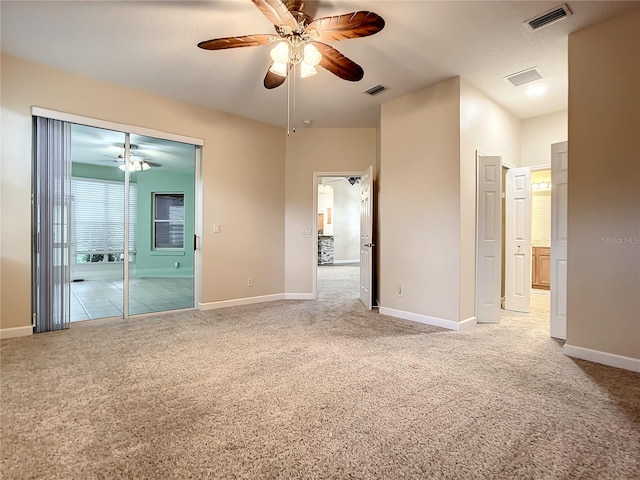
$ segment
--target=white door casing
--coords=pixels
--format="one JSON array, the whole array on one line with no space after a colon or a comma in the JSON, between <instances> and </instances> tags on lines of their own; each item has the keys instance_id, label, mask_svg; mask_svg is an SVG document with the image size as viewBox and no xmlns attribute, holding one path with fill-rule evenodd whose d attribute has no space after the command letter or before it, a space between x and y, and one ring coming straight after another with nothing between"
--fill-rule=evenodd
<instances>
[{"instance_id":1,"label":"white door casing","mask_svg":"<svg viewBox=\"0 0 640 480\"><path fill-rule=\"evenodd\" d=\"M567 234L568 180L568 142L562 142L551 145L552 186L551 193L551 264L550 297L551 302L550 315L550 336L555 338L566 339L567 305Z\"/></svg>"},{"instance_id":2,"label":"white door casing","mask_svg":"<svg viewBox=\"0 0 640 480\"><path fill-rule=\"evenodd\" d=\"M531 272L531 205L530 182L530 167L508 169L506 177L506 192L505 249L505 309L522 312L529 312L530 306Z\"/></svg>"},{"instance_id":3,"label":"white door casing","mask_svg":"<svg viewBox=\"0 0 640 480\"><path fill-rule=\"evenodd\" d=\"M501 183L502 177L501 172L502 164L500 156L484 156L477 154L477 219L476 246L477 250L476 261L476 317L478 323L499 323L500 311L501 281Z\"/></svg>"},{"instance_id":4,"label":"white door casing","mask_svg":"<svg viewBox=\"0 0 640 480\"><path fill-rule=\"evenodd\" d=\"M373 294L372 290L373 280L373 176L373 168L371 166L360 175L361 200L360 213L360 299L367 309L371 309L373 304Z\"/></svg>"}]
</instances>

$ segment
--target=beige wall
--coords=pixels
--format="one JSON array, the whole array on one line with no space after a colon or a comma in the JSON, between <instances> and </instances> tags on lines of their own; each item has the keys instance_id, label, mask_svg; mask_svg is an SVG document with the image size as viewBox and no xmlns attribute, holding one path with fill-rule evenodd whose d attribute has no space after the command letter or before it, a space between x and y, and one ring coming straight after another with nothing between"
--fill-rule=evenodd
<instances>
[{"instance_id":1,"label":"beige wall","mask_svg":"<svg viewBox=\"0 0 640 480\"><path fill-rule=\"evenodd\" d=\"M639 359L640 353L640 11L579 31L569 36L569 104L568 299L567 344L574 346Z\"/></svg>"},{"instance_id":2,"label":"beige wall","mask_svg":"<svg viewBox=\"0 0 640 480\"><path fill-rule=\"evenodd\" d=\"M378 246L380 259L379 272L379 300L382 307L459 322L460 222L460 111L459 104L460 78L454 78L382 105L381 115L380 148L380 169L383 179L379 186ZM397 296L396 286L402 284L402 297Z\"/></svg>"},{"instance_id":3,"label":"beige wall","mask_svg":"<svg viewBox=\"0 0 640 480\"><path fill-rule=\"evenodd\" d=\"M515 117L463 79L461 79L460 95L460 237L460 321L475 316L475 289L476 209L476 151L492 156L500 156L505 163L516 166L520 164L520 137L521 121Z\"/></svg>"},{"instance_id":4,"label":"beige wall","mask_svg":"<svg viewBox=\"0 0 640 480\"><path fill-rule=\"evenodd\" d=\"M31 259L30 255L31 133L30 107L34 105L84 116L204 139L203 169L202 303L284 292L284 178L285 134L282 129L202 107L115 85L3 56L1 84L2 128L2 254L1 329L30 325L30 287ZM221 233L213 234L212 223L221 224ZM255 287L246 287L248 275L254 277Z\"/></svg>"},{"instance_id":5,"label":"beige wall","mask_svg":"<svg viewBox=\"0 0 640 480\"><path fill-rule=\"evenodd\" d=\"M317 216L313 209L313 172L337 173L342 172L361 172L376 163L376 128L363 128L361 129L299 129L287 138L286 147L285 200L286 205L285 222L285 292L291 294L311 294L313 289L313 260L317 254L317 239L312 235L302 235L303 228L313 228Z\"/></svg>"},{"instance_id":6,"label":"beige wall","mask_svg":"<svg viewBox=\"0 0 640 480\"><path fill-rule=\"evenodd\" d=\"M551 161L551 144L562 142L567 140L568 119L568 110L559 111L521 121L521 139L522 145L520 167L531 166L550 165Z\"/></svg>"}]
</instances>

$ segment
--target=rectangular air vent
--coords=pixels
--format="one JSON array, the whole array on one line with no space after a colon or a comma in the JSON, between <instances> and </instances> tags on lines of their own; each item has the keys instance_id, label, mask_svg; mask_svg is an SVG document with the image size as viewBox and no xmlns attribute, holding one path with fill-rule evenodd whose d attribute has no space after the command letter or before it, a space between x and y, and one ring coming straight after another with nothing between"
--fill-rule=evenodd
<instances>
[{"instance_id":1,"label":"rectangular air vent","mask_svg":"<svg viewBox=\"0 0 640 480\"><path fill-rule=\"evenodd\" d=\"M526 70L521 71L504 77L505 80L509 81L512 85L517 86L533 81L537 80L542 78L542 76L535 66Z\"/></svg>"},{"instance_id":2,"label":"rectangular air vent","mask_svg":"<svg viewBox=\"0 0 640 480\"><path fill-rule=\"evenodd\" d=\"M387 88L382 85L378 84L364 91L363 93L368 94L373 96L381 93L385 91Z\"/></svg>"},{"instance_id":3,"label":"rectangular air vent","mask_svg":"<svg viewBox=\"0 0 640 480\"><path fill-rule=\"evenodd\" d=\"M525 26L531 31L534 31L562 20L573 13L565 3L559 6L524 22Z\"/></svg>"}]
</instances>

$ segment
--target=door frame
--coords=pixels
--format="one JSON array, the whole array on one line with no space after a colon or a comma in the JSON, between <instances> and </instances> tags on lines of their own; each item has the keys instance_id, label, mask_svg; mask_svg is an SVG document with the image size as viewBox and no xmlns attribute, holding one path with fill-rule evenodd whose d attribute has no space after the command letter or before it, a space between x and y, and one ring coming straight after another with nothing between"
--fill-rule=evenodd
<instances>
[{"instance_id":1,"label":"door frame","mask_svg":"<svg viewBox=\"0 0 640 480\"><path fill-rule=\"evenodd\" d=\"M311 256L312 270L312 298L313 300L317 299L317 272L318 262L317 241L318 235L317 220L318 198L318 180L324 177L360 177L363 172L361 171L343 171L339 172L313 172L313 200L312 209L313 207L312 223L313 227L311 233L316 242L312 242Z\"/></svg>"},{"instance_id":2,"label":"door frame","mask_svg":"<svg viewBox=\"0 0 640 480\"><path fill-rule=\"evenodd\" d=\"M48 109L36 106L31 106L31 117L39 116L66 122L122 132L126 134L134 134L193 145L195 149L195 155L194 214L194 226L196 247L194 251L194 309L201 309L202 261L200 251L200 241L202 237L203 213L203 205L202 150L205 141L199 138L165 132L153 129L126 124L119 123L63 112ZM153 313L136 315L136 317L142 317L146 315L153 315ZM125 291L124 301L128 303L128 296ZM130 318L129 314L123 318Z\"/></svg>"}]
</instances>

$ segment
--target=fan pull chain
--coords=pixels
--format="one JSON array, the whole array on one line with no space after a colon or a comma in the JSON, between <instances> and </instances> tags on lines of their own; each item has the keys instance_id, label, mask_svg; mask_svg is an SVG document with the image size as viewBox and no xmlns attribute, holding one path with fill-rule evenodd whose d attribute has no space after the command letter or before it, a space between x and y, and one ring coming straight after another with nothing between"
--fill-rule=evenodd
<instances>
[{"instance_id":1,"label":"fan pull chain","mask_svg":"<svg viewBox=\"0 0 640 480\"><path fill-rule=\"evenodd\" d=\"M297 64L294 64L293 69L293 88L292 86L293 92L293 115L292 113L293 119L293 133L296 133L296 86L297 68Z\"/></svg>"},{"instance_id":2,"label":"fan pull chain","mask_svg":"<svg viewBox=\"0 0 640 480\"><path fill-rule=\"evenodd\" d=\"M290 136L290 114L291 110L290 108L291 86L291 82L290 78L291 77L287 78L287 136Z\"/></svg>"}]
</instances>

